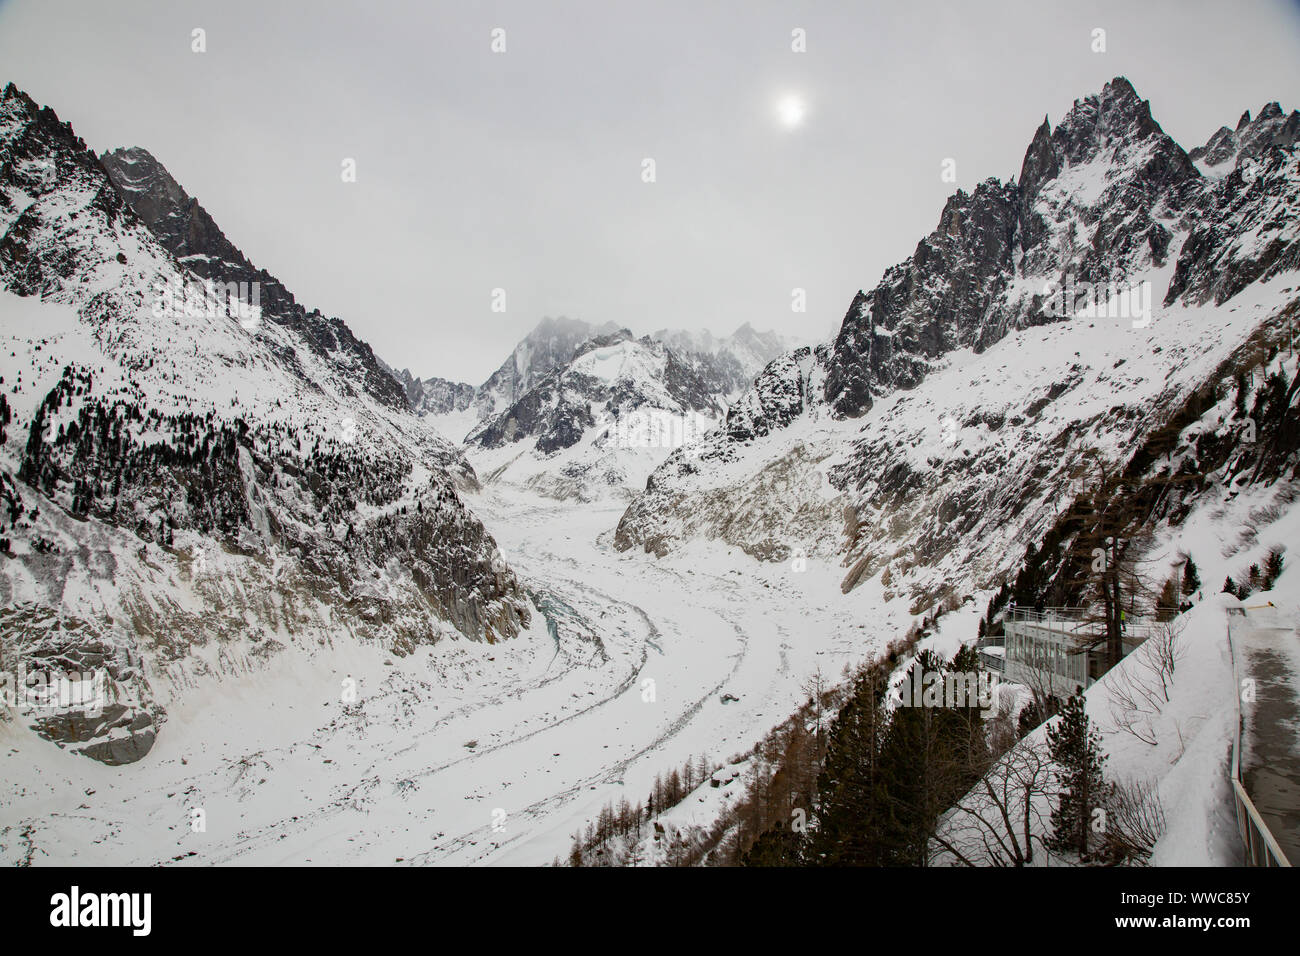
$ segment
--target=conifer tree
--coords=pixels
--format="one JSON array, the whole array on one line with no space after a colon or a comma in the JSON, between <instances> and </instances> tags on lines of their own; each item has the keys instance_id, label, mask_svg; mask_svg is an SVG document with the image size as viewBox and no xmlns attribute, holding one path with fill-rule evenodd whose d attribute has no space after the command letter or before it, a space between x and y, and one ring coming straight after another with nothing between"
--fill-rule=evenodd
<instances>
[{"instance_id":1,"label":"conifer tree","mask_svg":"<svg viewBox=\"0 0 1300 956\"><path fill-rule=\"evenodd\" d=\"M1281 548L1274 548L1269 553L1265 564L1263 584L1264 590L1271 590L1283 570L1283 552Z\"/></svg>"},{"instance_id":2,"label":"conifer tree","mask_svg":"<svg viewBox=\"0 0 1300 956\"><path fill-rule=\"evenodd\" d=\"M1179 613L1179 584L1172 576L1165 582L1157 603L1156 616L1158 621L1170 621Z\"/></svg>"},{"instance_id":3,"label":"conifer tree","mask_svg":"<svg viewBox=\"0 0 1300 956\"><path fill-rule=\"evenodd\" d=\"M799 866L803 861L803 836L792 828L786 827L779 818L775 823L774 828L766 831L742 857L741 864L746 867L782 867Z\"/></svg>"},{"instance_id":4,"label":"conifer tree","mask_svg":"<svg viewBox=\"0 0 1300 956\"><path fill-rule=\"evenodd\" d=\"M929 808L936 800L936 785L931 771L941 758L940 751L952 741L946 736L940 745L939 724L941 707L928 706L924 696L918 704L909 690L921 682L923 675L938 671L937 663L924 651L913 664L904 688L905 702L892 712L879 754L878 829L882 865L922 865L924 848L924 824Z\"/></svg>"},{"instance_id":5,"label":"conifer tree","mask_svg":"<svg viewBox=\"0 0 1300 956\"><path fill-rule=\"evenodd\" d=\"M1100 750L1100 738L1090 727L1083 695L1076 692L1065 704L1058 724L1048 728L1047 734L1050 757L1058 768L1056 774L1060 789L1057 804L1051 814L1052 834L1048 841L1049 848L1058 852L1076 852L1080 861L1087 861L1090 855L1089 840L1095 810L1104 807L1108 791L1103 775L1103 767L1106 757Z\"/></svg>"},{"instance_id":6,"label":"conifer tree","mask_svg":"<svg viewBox=\"0 0 1300 956\"><path fill-rule=\"evenodd\" d=\"M1017 720L1017 734L1021 738L1026 736L1043 722L1044 716L1037 702L1031 699L1020 709Z\"/></svg>"},{"instance_id":7,"label":"conifer tree","mask_svg":"<svg viewBox=\"0 0 1300 956\"><path fill-rule=\"evenodd\" d=\"M888 685L888 665L878 661L858 675L853 688L829 729L826 757L818 780L817 827L809 842L807 858L813 865L880 865L882 861L879 833L881 817L879 753L886 725L882 704Z\"/></svg>"},{"instance_id":8,"label":"conifer tree","mask_svg":"<svg viewBox=\"0 0 1300 956\"><path fill-rule=\"evenodd\" d=\"M924 684L919 707L915 696L892 712L880 755L883 818L881 834L883 862L887 865L927 866L929 849L939 817L978 780L987 766L987 748L979 698L979 661L974 648L963 648L947 666L931 651L920 652L913 663L906 688Z\"/></svg>"},{"instance_id":9,"label":"conifer tree","mask_svg":"<svg viewBox=\"0 0 1300 956\"><path fill-rule=\"evenodd\" d=\"M963 793L980 778L987 769L991 757L984 717L985 704L993 701L982 701L979 697L985 672L978 652L974 646L963 645L949 662L948 671L963 680L967 695L965 700L957 702L955 728L958 732L958 741L963 762L958 786Z\"/></svg>"},{"instance_id":10,"label":"conifer tree","mask_svg":"<svg viewBox=\"0 0 1300 956\"><path fill-rule=\"evenodd\" d=\"M1197 567L1190 555L1184 565L1182 577L1182 594L1189 596L1193 594L1201 587L1201 583Z\"/></svg>"}]
</instances>

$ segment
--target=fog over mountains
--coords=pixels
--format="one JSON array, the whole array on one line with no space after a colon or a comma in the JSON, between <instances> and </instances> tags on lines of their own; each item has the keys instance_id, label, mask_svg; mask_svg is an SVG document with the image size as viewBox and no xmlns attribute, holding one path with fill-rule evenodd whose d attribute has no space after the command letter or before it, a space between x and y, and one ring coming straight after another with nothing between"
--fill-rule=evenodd
<instances>
[{"instance_id":1,"label":"fog over mountains","mask_svg":"<svg viewBox=\"0 0 1300 956\"><path fill-rule=\"evenodd\" d=\"M1189 650L1142 747L1125 747L1117 685L1146 659L1135 652L1080 690L1126 775L1150 780L1168 819L1141 861L1226 865L1235 851L1220 759L1237 726L1219 705L1235 696L1223 621L1244 607L1224 577L1268 595L1269 627L1289 634L1300 622L1293 552L1300 543L1300 373L1292 340L1300 311L1300 114L1271 101L1193 147L1174 141L1129 79L1119 75L1036 127L1018 168L950 195L909 257L861 283L832 338L806 343L744 323L730 333L625 327L619 316L543 317L481 384L424 376L400 355L379 355L342 320L307 304L249 257L144 144L100 152L11 81L0 102L0 660L29 674L73 671L100 681L101 707L5 705L0 719L7 780L0 792L0 863L132 863L732 864L1006 862L956 838L966 799L1018 749L1048 746L1042 724L1074 689L1010 694L996 729L966 715L964 744L983 759L897 812L914 829L871 831L872 851L839 859L825 845L859 798L935 769L906 761L858 792L862 714L881 714L877 754L901 760L897 734L919 732L885 695L912 665L976 660L1010 618L1010 605L1084 608L1096 599L1096 540L1174 597L1130 593L1130 617L1184 621ZM776 826L794 808L813 813L811 835ZM199 805L212 825L203 832L174 825ZM1069 857L1042 833L1039 862ZM1201 581L1180 590L1191 562Z\"/></svg>"}]
</instances>

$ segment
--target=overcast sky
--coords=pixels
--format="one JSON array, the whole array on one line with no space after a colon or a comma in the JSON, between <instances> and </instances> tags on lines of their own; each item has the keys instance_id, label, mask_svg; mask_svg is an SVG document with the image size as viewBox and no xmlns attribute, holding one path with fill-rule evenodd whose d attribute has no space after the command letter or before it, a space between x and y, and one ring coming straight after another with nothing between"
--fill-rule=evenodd
<instances>
[{"instance_id":1,"label":"overcast sky","mask_svg":"<svg viewBox=\"0 0 1300 956\"><path fill-rule=\"evenodd\" d=\"M1187 149L1273 99L1290 111L1300 100L1300 4L1278 0L1219 2L905 2L753 0L521 0L514 2L398 0L0 0L0 74L58 112L96 151L133 144L149 148L256 264L278 276L304 304L341 317L391 365L478 384L544 314L619 322L640 333L663 327L706 328L723 335L745 322L814 340L830 335L859 287L870 288L934 226L952 185L940 179L943 160L956 159L957 187L1017 175L1028 141L1046 113L1055 124L1073 102L1123 73L1150 102L1155 119ZM782 121L783 98L797 97L806 115L793 128ZM193 29L206 30L206 53L191 52ZM357 182L342 182L343 159L356 159ZM806 289L807 312L790 309L795 287ZM495 288L506 289L506 313L490 310ZM1093 53L1093 29L1106 29L1106 52ZM505 53L491 51L493 29L505 29ZM806 52L791 51L795 29L806 32ZM656 182L642 182L645 158L654 159Z\"/></svg>"}]
</instances>

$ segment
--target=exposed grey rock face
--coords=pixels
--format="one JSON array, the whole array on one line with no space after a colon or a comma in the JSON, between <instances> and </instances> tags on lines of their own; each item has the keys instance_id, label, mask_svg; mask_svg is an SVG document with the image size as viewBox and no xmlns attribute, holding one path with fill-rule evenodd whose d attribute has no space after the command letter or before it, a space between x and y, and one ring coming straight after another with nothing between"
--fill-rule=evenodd
<instances>
[{"instance_id":1,"label":"exposed grey rock face","mask_svg":"<svg viewBox=\"0 0 1300 956\"><path fill-rule=\"evenodd\" d=\"M808 383L803 371L810 365L814 353L812 349L805 347L773 360L757 377L751 390L729 409L723 430L728 440L743 443L787 426L804 411L808 402L815 399L808 395ZM825 356L825 347L820 352Z\"/></svg>"},{"instance_id":2,"label":"exposed grey rock face","mask_svg":"<svg viewBox=\"0 0 1300 956\"><path fill-rule=\"evenodd\" d=\"M1265 280L1300 267L1300 167L1300 158L1294 146L1268 146L1254 159L1243 153L1235 169L1213 184L1200 199L1198 216L1178 255L1175 271L1165 297L1166 305L1176 301L1221 304L1255 281Z\"/></svg>"},{"instance_id":3,"label":"exposed grey rock face","mask_svg":"<svg viewBox=\"0 0 1300 956\"><path fill-rule=\"evenodd\" d=\"M388 405L403 405L404 397L377 360L369 345L357 339L341 319L325 317L317 310L308 311L272 274L257 268L227 238L199 202L187 194L160 162L141 146L108 151L98 159L124 201L181 265L201 278L220 283L258 283L262 318L294 329L321 357L330 357L342 374Z\"/></svg>"},{"instance_id":4,"label":"exposed grey rock face","mask_svg":"<svg viewBox=\"0 0 1300 956\"><path fill-rule=\"evenodd\" d=\"M1235 166L1227 175L1206 176L1161 128L1126 79L1116 78L1098 94L1079 100L1055 128L1045 119L1031 139L1017 182L988 181L948 199L935 229L907 260L887 270L875 288L856 294L832 343L791 353L769 364L730 411L725 424L689 456L673 454L655 472L620 520L614 544L662 554L685 537L717 538L759 557L784 558L792 542L834 554L850 569L846 589L882 566L939 567L959 542L985 574L996 568L1007 530L1066 493L1066 451L1103 432L1109 453L1130 447L1202 381L1180 382L1175 357L1154 372L1169 389L1140 409L1123 404L1124 360L1102 370L1059 355L1008 355L1000 371L1022 385L1050 367L1054 381L981 410L965 408L944 428L984 435L977 449L930 448L944 412L929 395L912 410L910 390L953 366L955 349L986 353L1013 331L1052 330L1087 300L1064 301L1069 282L1117 285L1173 264L1168 288L1151 289L1154 304L1224 303L1250 284L1300 267L1300 172L1289 119L1272 106L1253 122L1244 117L1231 143ZM1086 422L1054 425L1076 433L1051 434L1038 426L1069 393L1098 408ZM852 423L886 395L891 406L857 431ZM1153 380L1132 373L1126 388L1149 388ZM959 390L946 399L954 409L963 403ZM943 585L932 580L924 594L933 597Z\"/></svg>"},{"instance_id":5,"label":"exposed grey rock face","mask_svg":"<svg viewBox=\"0 0 1300 956\"><path fill-rule=\"evenodd\" d=\"M349 346L344 326L297 312L288 293L271 292L272 314L251 332L232 313L158 314L150 306L154 286L254 274L205 216L154 163L118 156L118 168L137 177L123 185L173 247L190 257L183 262L141 221L92 153L56 115L10 85L0 99L0 283L11 303L31 298L34 318L5 326L14 345L0 361L6 392L0 422L0 604L33 604L32 621L53 610L84 622L79 643L51 645L63 657L106 656L105 644L181 669L206 667L195 649L213 643L239 661L275 653L289 640L312 648L345 636L401 652L454 635L490 642L512 638L530 619L527 597L484 527L457 492L474 478L452 447L414 419L398 386L361 342ZM104 725L46 724L46 732L75 741L98 759L121 761L148 750L147 701L134 709L106 710ZM47 315L60 326L56 335L40 325Z\"/></svg>"},{"instance_id":6,"label":"exposed grey rock face","mask_svg":"<svg viewBox=\"0 0 1300 956\"><path fill-rule=\"evenodd\" d=\"M413 377L408 368L394 374L402 386L412 410L421 415L429 414L440 415L466 410L472 405L477 391L475 387L466 383L454 382L440 378L419 379Z\"/></svg>"},{"instance_id":7,"label":"exposed grey rock face","mask_svg":"<svg viewBox=\"0 0 1300 956\"><path fill-rule=\"evenodd\" d=\"M910 259L890 270L870 294L859 293L851 305L832 350L824 396L840 416L855 417L870 407L873 392L916 386L932 361L951 350L995 339L998 317L989 315L990 308L1014 273L1012 255L1018 212L1016 189L990 180L968 195L960 191L947 202L936 231L920 243Z\"/></svg>"},{"instance_id":8,"label":"exposed grey rock face","mask_svg":"<svg viewBox=\"0 0 1300 956\"><path fill-rule=\"evenodd\" d=\"M90 623L48 607L28 602L0 608L0 658L4 663L4 674L15 686L9 689L17 701L16 713L40 735L62 747L110 765L133 763L149 753L165 715L155 699L129 642L111 640Z\"/></svg>"},{"instance_id":9,"label":"exposed grey rock face","mask_svg":"<svg viewBox=\"0 0 1300 956\"><path fill-rule=\"evenodd\" d=\"M546 455L575 445L587 430L597 427L597 416L609 421L647 406L678 412L716 412L719 404L709 388L675 352L647 336L636 340L627 329L589 339L576 348L568 363L551 371L505 411L488 420L467 438L469 444L491 449L535 437L537 452ZM618 366L619 374L605 373L599 364L607 352L609 364Z\"/></svg>"},{"instance_id":10,"label":"exposed grey rock face","mask_svg":"<svg viewBox=\"0 0 1300 956\"><path fill-rule=\"evenodd\" d=\"M1253 120L1249 111L1242 113L1235 130L1223 125L1205 144L1190 151L1189 159L1211 169L1217 167L1226 170L1233 168L1240 157L1252 158L1259 157L1273 146L1290 146L1300 140L1300 111L1296 110L1286 115L1276 101L1266 105Z\"/></svg>"}]
</instances>

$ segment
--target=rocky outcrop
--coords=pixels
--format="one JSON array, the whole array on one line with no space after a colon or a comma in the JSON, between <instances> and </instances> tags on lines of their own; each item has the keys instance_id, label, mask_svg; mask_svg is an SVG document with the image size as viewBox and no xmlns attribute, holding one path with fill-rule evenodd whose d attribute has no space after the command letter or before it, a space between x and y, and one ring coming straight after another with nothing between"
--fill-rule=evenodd
<instances>
[{"instance_id":1,"label":"rocky outcrop","mask_svg":"<svg viewBox=\"0 0 1300 956\"><path fill-rule=\"evenodd\" d=\"M140 146L107 151L98 159L122 199L182 266L200 278L218 283L243 283L249 288L257 282L261 318L293 329L318 355L334 363L339 371L382 402L399 407L405 404L405 395L387 374L368 344L358 339L341 319L323 316L318 309L309 310L268 271L255 267L240 250L231 243L205 209L187 193L158 160Z\"/></svg>"},{"instance_id":2,"label":"rocky outcrop","mask_svg":"<svg viewBox=\"0 0 1300 956\"><path fill-rule=\"evenodd\" d=\"M568 362L550 372L502 413L488 420L467 438L469 444L491 449L526 439L535 439L535 449L544 456L576 445L588 430L597 427L597 417L607 423L644 408L655 408L680 414L689 412L716 413L718 402L707 386L677 354L649 337L635 339L627 329L589 339L578 346Z\"/></svg>"},{"instance_id":3,"label":"rocky outcrop","mask_svg":"<svg viewBox=\"0 0 1300 956\"><path fill-rule=\"evenodd\" d=\"M10 85L0 100L0 319L11 346L1 364L6 391L0 421L0 601L86 622L80 654L109 643L136 660L202 674L214 666L200 649L213 648L218 661L256 661L292 641L309 648L344 638L375 643L397 653L452 637L491 642L510 639L531 620L527 597L490 536L459 495L475 476L453 448L413 416L397 383L341 325L302 312L272 278L248 265L197 204L139 150L107 160L123 178L119 189L72 129ZM148 748L147 703L132 711L105 709L106 726L50 724L45 729L91 748L116 740L96 758L118 761ZM156 288L201 289L205 278L225 282L244 277L265 282L262 320L253 327L217 301L157 311ZM152 230L139 219L127 195L154 221Z\"/></svg>"},{"instance_id":4,"label":"rocky outcrop","mask_svg":"<svg viewBox=\"0 0 1300 956\"><path fill-rule=\"evenodd\" d=\"M41 736L61 747L110 765L129 764L144 757L151 749L165 714L154 698L141 667L141 659L129 640L109 638L91 623L42 605L22 603L0 608L0 655L7 694L13 697L16 715Z\"/></svg>"},{"instance_id":5,"label":"rocky outcrop","mask_svg":"<svg viewBox=\"0 0 1300 956\"><path fill-rule=\"evenodd\" d=\"M426 379L414 378L408 368L394 375L403 387L409 406L418 414L443 415L468 409L473 404L477 390L471 385L435 377Z\"/></svg>"},{"instance_id":6,"label":"rocky outcrop","mask_svg":"<svg viewBox=\"0 0 1300 956\"><path fill-rule=\"evenodd\" d=\"M1096 442L1105 456L1121 456L1201 385L1209 361L1264 317L1198 314L1198 306L1228 303L1245 288L1299 268L1300 173L1287 119L1271 107L1256 122L1244 117L1232 142L1234 169L1222 175L1206 175L1160 127L1127 80L1118 77L1097 94L1079 100L1055 128L1045 118L1031 138L1016 182L990 180L948 199L935 230L871 289L856 294L832 343L784 356L770 364L728 414L727 423L688 455L672 454L654 473L619 521L614 544L663 554L685 538L714 538L760 557L782 558L797 546L850 567L846 590L880 572L888 595L908 580L920 605L958 578L981 584L998 572L1009 553L1049 524L1083 462L1083 447ZM1159 331L1147 329L1151 316L1112 315L1117 292L1141 300L1139 281L1164 285L1147 291L1149 306L1177 311ZM1001 345L1013 333L1020 347L1009 351ZM1197 323L1212 323L1217 331L1201 335Z\"/></svg>"},{"instance_id":7,"label":"rocky outcrop","mask_svg":"<svg viewBox=\"0 0 1300 956\"><path fill-rule=\"evenodd\" d=\"M1256 158L1244 157L1232 171L1212 185L1200 202L1201 213L1179 251L1175 272L1165 295L1166 305L1176 301L1223 303L1254 282L1268 279L1300 268L1300 170L1300 157L1294 147L1269 146Z\"/></svg>"},{"instance_id":8,"label":"rocky outcrop","mask_svg":"<svg viewBox=\"0 0 1300 956\"><path fill-rule=\"evenodd\" d=\"M1249 110L1243 113L1235 128L1221 127L1203 146L1192 149L1188 155L1191 160L1209 171L1229 171L1234 168L1240 158L1257 158L1274 146L1290 147L1300 140L1300 111L1295 110L1286 115L1276 101L1266 105L1253 120Z\"/></svg>"}]
</instances>

